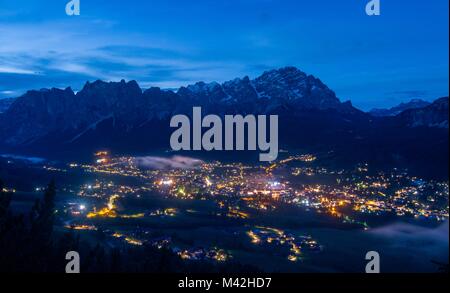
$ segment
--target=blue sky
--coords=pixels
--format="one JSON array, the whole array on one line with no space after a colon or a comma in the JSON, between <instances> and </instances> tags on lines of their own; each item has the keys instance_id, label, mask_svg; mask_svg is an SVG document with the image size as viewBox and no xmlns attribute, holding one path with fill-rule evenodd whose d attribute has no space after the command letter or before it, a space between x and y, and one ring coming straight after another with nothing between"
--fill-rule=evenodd
<instances>
[{"instance_id":1,"label":"blue sky","mask_svg":"<svg viewBox=\"0 0 450 293\"><path fill-rule=\"evenodd\" d=\"M449 0L381 0L381 16L371 18L364 13L367 0L346 0L342 1L324 0L149 0L81 0L81 16L70 17L65 14L66 0L0 0L0 98L19 95L29 89L72 86L77 91L88 80L137 80L142 87L159 86L165 88L173 88L199 81L222 81L245 76L256 77L266 70L292 65L319 78L338 94L341 100L350 100L361 109L392 106L412 98L431 100L448 94L448 6Z\"/></svg>"}]
</instances>

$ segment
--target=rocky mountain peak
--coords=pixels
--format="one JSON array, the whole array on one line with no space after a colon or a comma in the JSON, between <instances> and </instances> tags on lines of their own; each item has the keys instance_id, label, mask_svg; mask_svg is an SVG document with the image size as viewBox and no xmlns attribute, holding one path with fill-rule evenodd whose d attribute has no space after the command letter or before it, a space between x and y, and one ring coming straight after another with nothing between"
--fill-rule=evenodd
<instances>
[{"instance_id":1,"label":"rocky mountain peak","mask_svg":"<svg viewBox=\"0 0 450 293\"><path fill-rule=\"evenodd\" d=\"M258 97L281 100L287 100L289 104L293 104L298 107L324 109L338 109L342 107L342 105L334 92L327 87L321 80L309 75L294 67L287 67L276 70L267 71L253 81L254 86L259 96Z\"/></svg>"},{"instance_id":2,"label":"rocky mountain peak","mask_svg":"<svg viewBox=\"0 0 450 293\"><path fill-rule=\"evenodd\" d=\"M30 91L21 97L1 116L0 137L13 144L19 144L57 132L65 133L70 132L70 136L78 137L90 129L93 129L103 121L111 120L114 126L126 131L140 126L153 119L165 120L175 113L188 113L193 106L203 106L205 113L268 113L287 110L293 112L304 109L331 109L341 112L358 111L349 104L341 103L334 93L318 79L301 71L294 67L287 67L276 70L268 71L252 81L249 77L238 78L221 84L214 82L208 83L200 82L180 88L176 93L172 91L164 91L158 88L151 88L143 92L136 81L105 82L100 80L86 83L82 89L75 94L71 88L61 89L45 89L38 91Z\"/></svg>"},{"instance_id":3,"label":"rocky mountain peak","mask_svg":"<svg viewBox=\"0 0 450 293\"><path fill-rule=\"evenodd\" d=\"M449 128L449 97L444 97L439 99L438 99L431 104L425 107L412 109L407 110L398 115L399 120L400 119L410 127L428 127Z\"/></svg>"},{"instance_id":4,"label":"rocky mountain peak","mask_svg":"<svg viewBox=\"0 0 450 293\"><path fill-rule=\"evenodd\" d=\"M402 103L396 106L389 109L372 109L369 113L373 116L379 117L388 116L394 116L398 115L404 111L411 109L416 109L425 107L429 105L430 105L430 103L426 101L419 99L412 99L411 101L404 103Z\"/></svg>"}]
</instances>

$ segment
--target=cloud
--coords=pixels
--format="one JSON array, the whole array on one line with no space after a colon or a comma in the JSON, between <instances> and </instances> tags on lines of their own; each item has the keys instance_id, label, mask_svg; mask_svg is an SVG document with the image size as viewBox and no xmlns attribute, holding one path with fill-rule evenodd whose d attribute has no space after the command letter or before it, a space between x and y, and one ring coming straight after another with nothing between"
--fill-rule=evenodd
<instances>
[{"instance_id":1,"label":"cloud","mask_svg":"<svg viewBox=\"0 0 450 293\"><path fill-rule=\"evenodd\" d=\"M18 93L18 92L10 90L1 90L0 88L0 99L9 97L13 97L17 95Z\"/></svg>"},{"instance_id":2,"label":"cloud","mask_svg":"<svg viewBox=\"0 0 450 293\"><path fill-rule=\"evenodd\" d=\"M414 253L428 254L431 259L439 260L446 259L448 263L449 235L449 221L447 221L435 228L429 228L421 226L404 223L397 223L373 229L368 233L384 238L389 241L390 245L398 251L408 251Z\"/></svg>"},{"instance_id":3,"label":"cloud","mask_svg":"<svg viewBox=\"0 0 450 293\"><path fill-rule=\"evenodd\" d=\"M143 157L135 157L134 161L136 165L142 168L155 169L161 170L174 169L194 169L199 167L204 162L201 160L188 157L178 156L174 156L170 158L162 157L148 156Z\"/></svg>"},{"instance_id":4,"label":"cloud","mask_svg":"<svg viewBox=\"0 0 450 293\"><path fill-rule=\"evenodd\" d=\"M32 75L37 74L35 71L31 70L24 69L11 67L1 66L0 67L0 73L20 74L28 75Z\"/></svg>"},{"instance_id":5,"label":"cloud","mask_svg":"<svg viewBox=\"0 0 450 293\"><path fill-rule=\"evenodd\" d=\"M118 81L122 79L135 80L142 84L167 88L175 88L201 80L208 82L236 77L236 72L240 72L244 75L246 69L242 64L226 61L208 60L201 55L197 55L194 49L185 47L177 43L152 37L147 34L125 34L114 31L114 23L97 20L88 21L85 19L79 22L51 21L31 24L25 23L13 23L7 24L0 22L0 55L0 74L3 86L18 93L22 93L30 89L36 89L46 87L56 87L63 88L69 85L76 90L81 88L85 82L99 79L107 81Z\"/></svg>"}]
</instances>

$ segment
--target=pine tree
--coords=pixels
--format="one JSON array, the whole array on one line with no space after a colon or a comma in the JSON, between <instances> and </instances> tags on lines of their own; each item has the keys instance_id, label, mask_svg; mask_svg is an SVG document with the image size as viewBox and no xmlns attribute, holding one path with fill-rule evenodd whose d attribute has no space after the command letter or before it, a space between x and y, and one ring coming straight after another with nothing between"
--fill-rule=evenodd
<instances>
[{"instance_id":1,"label":"pine tree","mask_svg":"<svg viewBox=\"0 0 450 293\"><path fill-rule=\"evenodd\" d=\"M56 193L55 182L52 180L44 192L44 197L36 202L31 212L30 223L30 232L28 241L31 246L27 251L29 252L29 267L25 270L32 271L45 271L52 270L51 266L52 264L51 258L53 251L52 234L55 214L54 203Z\"/></svg>"},{"instance_id":2,"label":"pine tree","mask_svg":"<svg viewBox=\"0 0 450 293\"><path fill-rule=\"evenodd\" d=\"M2 181L0 178L0 236L1 234L2 228L6 221L6 219L8 215L9 207L11 200L11 194L3 191L4 186Z\"/></svg>"},{"instance_id":3,"label":"pine tree","mask_svg":"<svg viewBox=\"0 0 450 293\"><path fill-rule=\"evenodd\" d=\"M42 200L36 202L32 212L32 222L31 235L36 244L45 247L49 246L51 243L51 236L53 231L53 227L55 214L55 206L54 202L56 194L56 190L54 181L52 180L45 191L44 196Z\"/></svg>"}]
</instances>

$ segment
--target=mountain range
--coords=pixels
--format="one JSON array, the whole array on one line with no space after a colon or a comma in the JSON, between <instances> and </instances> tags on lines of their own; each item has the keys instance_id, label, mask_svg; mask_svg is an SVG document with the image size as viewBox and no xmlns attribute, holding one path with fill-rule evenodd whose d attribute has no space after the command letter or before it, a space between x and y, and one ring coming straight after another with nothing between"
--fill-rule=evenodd
<instances>
[{"instance_id":1,"label":"mountain range","mask_svg":"<svg viewBox=\"0 0 450 293\"><path fill-rule=\"evenodd\" d=\"M67 159L76 156L89 155L100 148L106 148L118 153L134 154L168 150L169 138L173 130L169 126L170 117L177 114L191 115L193 106L201 106L204 114L278 114L280 147L285 149L327 153L338 163L350 163L365 161L382 166L403 166L423 171L431 168L439 174L448 173L448 153L448 97L439 99L432 104L412 108L384 117L375 117L352 106L351 102L341 102L333 91L319 79L294 67L287 67L269 71L254 79L247 77L239 78L223 83L208 83L200 82L180 88L176 91L151 88L143 91L135 81L105 82L101 81L87 82L81 90L76 93L70 88L32 90L15 100L0 117L0 151L63 157Z\"/></svg>"},{"instance_id":2,"label":"mountain range","mask_svg":"<svg viewBox=\"0 0 450 293\"><path fill-rule=\"evenodd\" d=\"M416 109L425 107L429 105L430 105L430 103L426 101L419 99L412 99L412 100L406 103L402 103L394 107L387 109L380 109L376 108L371 110L369 113L374 116L380 117L391 116L395 116L403 112L404 111L411 109Z\"/></svg>"}]
</instances>

